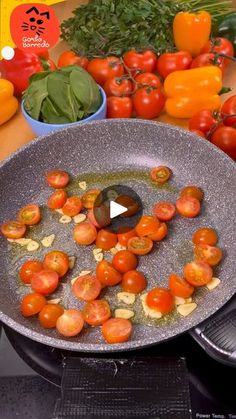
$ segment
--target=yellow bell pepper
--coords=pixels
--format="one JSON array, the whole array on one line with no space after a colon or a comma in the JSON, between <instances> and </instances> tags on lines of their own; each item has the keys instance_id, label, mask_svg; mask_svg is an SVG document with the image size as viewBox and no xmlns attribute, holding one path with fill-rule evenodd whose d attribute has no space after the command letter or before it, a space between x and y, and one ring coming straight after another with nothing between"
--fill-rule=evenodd
<instances>
[{"instance_id":1,"label":"yellow bell pepper","mask_svg":"<svg viewBox=\"0 0 236 419\"><path fill-rule=\"evenodd\" d=\"M202 109L208 109L213 111L219 109L221 105L221 102L219 94L223 86L222 81L222 72L217 66L207 66L205 67L198 68L182 71L176 71L167 76L164 83L164 88L167 99L165 106L167 114L176 118L191 118L194 114Z\"/></svg>"},{"instance_id":2,"label":"yellow bell pepper","mask_svg":"<svg viewBox=\"0 0 236 419\"><path fill-rule=\"evenodd\" d=\"M16 112L18 108L18 103L17 99L13 96L14 92L14 87L12 83L7 80L3 79L0 79L0 125L1 125L8 121Z\"/></svg>"},{"instance_id":3,"label":"yellow bell pepper","mask_svg":"<svg viewBox=\"0 0 236 419\"><path fill-rule=\"evenodd\" d=\"M187 12L179 12L175 17L173 23L173 31L175 44L178 50L188 51L193 57L198 56L205 45L209 39L211 31L211 15L207 12L203 11L195 14Z\"/></svg>"}]
</instances>

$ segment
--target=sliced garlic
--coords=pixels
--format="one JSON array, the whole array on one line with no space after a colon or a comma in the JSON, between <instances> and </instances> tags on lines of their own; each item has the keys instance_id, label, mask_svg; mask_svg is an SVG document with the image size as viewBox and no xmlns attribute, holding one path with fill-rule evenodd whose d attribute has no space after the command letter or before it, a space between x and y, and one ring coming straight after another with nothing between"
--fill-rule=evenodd
<instances>
[{"instance_id":1,"label":"sliced garlic","mask_svg":"<svg viewBox=\"0 0 236 419\"><path fill-rule=\"evenodd\" d=\"M197 304L195 303L185 303L187 304L183 304L177 307L177 312L181 315L185 317L192 313L197 307Z\"/></svg>"},{"instance_id":2,"label":"sliced garlic","mask_svg":"<svg viewBox=\"0 0 236 419\"><path fill-rule=\"evenodd\" d=\"M97 248L93 249L93 254L94 256L100 253L102 253L103 250L100 248Z\"/></svg>"},{"instance_id":3,"label":"sliced garlic","mask_svg":"<svg viewBox=\"0 0 236 419\"><path fill-rule=\"evenodd\" d=\"M136 297L134 293L123 292L120 292L117 294L117 298L119 302L122 302L129 305L134 304L135 300Z\"/></svg>"},{"instance_id":4,"label":"sliced garlic","mask_svg":"<svg viewBox=\"0 0 236 419\"><path fill-rule=\"evenodd\" d=\"M118 193L114 190L110 189L107 193L107 198L108 196L109 200L116 200L117 196L118 198Z\"/></svg>"},{"instance_id":5,"label":"sliced garlic","mask_svg":"<svg viewBox=\"0 0 236 419\"><path fill-rule=\"evenodd\" d=\"M95 255L94 256L95 261L99 262L103 260L104 256L103 253L99 253Z\"/></svg>"},{"instance_id":6,"label":"sliced garlic","mask_svg":"<svg viewBox=\"0 0 236 419\"><path fill-rule=\"evenodd\" d=\"M41 240L42 245L47 248L48 247L50 247L53 243L55 239L55 234L50 234L52 235L46 236Z\"/></svg>"},{"instance_id":7,"label":"sliced garlic","mask_svg":"<svg viewBox=\"0 0 236 419\"><path fill-rule=\"evenodd\" d=\"M72 220L73 219L69 216L65 215L63 215L59 220L60 223L65 224L70 223Z\"/></svg>"},{"instance_id":8,"label":"sliced garlic","mask_svg":"<svg viewBox=\"0 0 236 419\"><path fill-rule=\"evenodd\" d=\"M147 294L147 293L143 294L142 294L140 298L142 303L143 309L146 316L149 317L156 319L160 319L162 317L162 313L153 309L149 308L146 302Z\"/></svg>"},{"instance_id":9,"label":"sliced garlic","mask_svg":"<svg viewBox=\"0 0 236 419\"><path fill-rule=\"evenodd\" d=\"M60 207L60 209L55 209L55 213L56 212L63 215L63 211Z\"/></svg>"},{"instance_id":10,"label":"sliced garlic","mask_svg":"<svg viewBox=\"0 0 236 419\"><path fill-rule=\"evenodd\" d=\"M127 309L119 308L121 309L116 309L114 313L115 315L115 317L120 318L128 319L132 318L135 314L134 311Z\"/></svg>"},{"instance_id":11,"label":"sliced garlic","mask_svg":"<svg viewBox=\"0 0 236 419\"><path fill-rule=\"evenodd\" d=\"M76 281L78 278L78 276L77 276L71 279L71 285L73 285Z\"/></svg>"},{"instance_id":12,"label":"sliced garlic","mask_svg":"<svg viewBox=\"0 0 236 419\"><path fill-rule=\"evenodd\" d=\"M185 303L192 303L193 299L192 301L192 297L189 297L185 299Z\"/></svg>"},{"instance_id":13,"label":"sliced garlic","mask_svg":"<svg viewBox=\"0 0 236 419\"><path fill-rule=\"evenodd\" d=\"M178 306L186 303L185 299L181 297L176 296L174 297L175 303L175 305Z\"/></svg>"},{"instance_id":14,"label":"sliced garlic","mask_svg":"<svg viewBox=\"0 0 236 419\"><path fill-rule=\"evenodd\" d=\"M12 242L16 241L13 239L7 239L7 241Z\"/></svg>"},{"instance_id":15,"label":"sliced garlic","mask_svg":"<svg viewBox=\"0 0 236 419\"><path fill-rule=\"evenodd\" d=\"M219 278L215 277L213 277L211 281L206 285L209 290L212 290L219 286L219 285L221 282Z\"/></svg>"},{"instance_id":16,"label":"sliced garlic","mask_svg":"<svg viewBox=\"0 0 236 419\"><path fill-rule=\"evenodd\" d=\"M74 266L76 261L76 257L74 256L70 256L69 259L69 268L72 269L73 269Z\"/></svg>"},{"instance_id":17,"label":"sliced garlic","mask_svg":"<svg viewBox=\"0 0 236 419\"><path fill-rule=\"evenodd\" d=\"M117 243L115 247L118 251L122 250L126 250L126 247L122 245L119 243Z\"/></svg>"},{"instance_id":18,"label":"sliced garlic","mask_svg":"<svg viewBox=\"0 0 236 419\"><path fill-rule=\"evenodd\" d=\"M47 303L50 304L59 304L61 300L61 298L54 298L56 299L47 300Z\"/></svg>"},{"instance_id":19,"label":"sliced garlic","mask_svg":"<svg viewBox=\"0 0 236 419\"><path fill-rule=\"evenodd\" d=\"M93 271L90 270L84 270L80 272L79 275L79 276L83 276L88 275Z\"/></svg>"},{"instance_id":20,"label":"sliced garlic","mask_svg":"<svg viewBox=\"0 0 236 419\"><path fill-rule=\"evenodd\" d=\"M28 243L27 248L27 250L30 251L36 251L39 247L40 246L39 243L33 240L32 240Z\"/></svg>"},{"instance_id":21,"label":"sliced garlic","mask_svg":"<svg viewBox=\"0 0 236 419\"><path fill-rule=\"evenodd\" d=\"M80 183L79 181L79 185L80 189L85 190L87 189L87 183L85 181L81 181Z\"/></svg>"},{"instance_id":22,"label":"sliced garlic","mask_svg":"<svg viewBox=\"0 0 236 419\"><path fill-rule=\"evenodd\" d=\"M18 244L22 246L25 246L29 244L32 240L33 239L27 238L21 238L19 239L6 239L10 242L13 242Z\"/></svg>"},{"instance_id":23,"label":"sliced garlic","mask_svg":"<svg viewBox=\"0 0 236 419\"><path fill-rule=\"evenodd\" d=\"M111 254L114 255L119 251L117 248L114 247L110 249Z\"/></svg>"},{"instance_id":24,"label":"sliced garlic","mask_svg":"<svg viewBox=\"0 0 236 419\"><path fill-rule=\"evenodd\" d=\"M77 224L85 221L86 219L86 215L84 214L79 214L73 217L73 221Z\"/></svg>"}]
</instances>

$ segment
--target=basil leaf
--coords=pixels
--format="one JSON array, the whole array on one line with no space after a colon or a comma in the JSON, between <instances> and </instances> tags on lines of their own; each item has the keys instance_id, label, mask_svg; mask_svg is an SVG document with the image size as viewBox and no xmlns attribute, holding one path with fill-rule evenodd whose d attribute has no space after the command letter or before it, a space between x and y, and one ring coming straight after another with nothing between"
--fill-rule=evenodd
<instances>
[{"instance_id":1,"label":"basil leaf","mask_svg":"<svg viewBox=\"0 0 236 419\"><path fill-rule=\"evenodd\" d=\"M101 97L98 85L90 75L89 73L84 70L80 67L76 67L78 68L74 68L70 74L70 81L72 89L76 97L83 106L85 115L87 115L96 112L99 107L101 103Z\"/></svg>"},{"instance_id":2,"label":"basil leaf","mask_svg":"<svg viewBox=\"0 0 236 419\"><path fill-rule=\"evenodd\" d=\"M43 102L48 95L47 84L47 79L45 76L45 78L37 80L30 84L23 97L24 99L24 107L27 113L34 119L39 120L41 108Z\"/></svg>"},{"instance_id":3,"label":"basil leaf","mask_svg":"<svg viewBox=\"0 0 236 419\"><path fill-rule=\"evenodd\" d=\"M45 72L34 73L34 74L30 76L29 81L30 85L33 81L40 80L41 80L47 77L51 72L52 71L43 71Z\"/></svg>"},{"instance_id":4,"label":"basil leaf","mask_svg":"<svg viewBox=\"0 0 236 419\"><path fill-rule=\"evenodd\" d=\"M46 123L57 124L63 124L70 123L70 120L66 117L60 113L60 112L56 107L50 98L51 97L47 97L44 101L42 105L41 114L41 120Z\"/></svg>"},{"instance_id":5,"label":"basil leaf","mask_svg":"<svg viewBox=\"0 0 236 419\"><path fill-rule=\"evenodd\" d=\"M48 94L51 100L61 112L61 116L65 116L70 122L77 122L77 105L74 97L72 94L72 90L70 85L68 76L59 71L55 71L48 76Z\"/></svg>"}]
</instances>

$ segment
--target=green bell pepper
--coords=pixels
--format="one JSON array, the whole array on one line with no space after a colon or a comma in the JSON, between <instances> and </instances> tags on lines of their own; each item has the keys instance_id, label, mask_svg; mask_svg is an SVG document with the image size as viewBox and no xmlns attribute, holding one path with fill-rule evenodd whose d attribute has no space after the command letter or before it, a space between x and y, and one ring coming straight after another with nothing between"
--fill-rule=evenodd
<instances>
[{"instance_id":1,"label":"green bell pepper","mask_svg":"<svg viewBox=\"0 0 236 419\"><path fill-rule=\"evenodd\" d=\"M215 29L215 36L223 37L226 38L231 41L234 47L235 55L236 57L236 12L235 12L226 16L220 21Z\"/></svg>"}]
</instances>

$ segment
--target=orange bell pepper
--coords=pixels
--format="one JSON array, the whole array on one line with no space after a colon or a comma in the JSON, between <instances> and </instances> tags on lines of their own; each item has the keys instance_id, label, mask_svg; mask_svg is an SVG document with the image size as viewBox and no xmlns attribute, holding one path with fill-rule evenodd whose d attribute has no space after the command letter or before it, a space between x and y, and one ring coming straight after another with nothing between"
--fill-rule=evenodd
<instances>
[{"instance_id":1,"label":"orange bell pepper","mask_svg":"<svg viewBox=\"0 0 236 419\"><path fill-rule=\"evenodd\" d=\"M173 31L175 44L178 50L188 51L194 58L199 55L202 49L206 44L209 39L211 31L211 15L207 12L203 11L195 14L187 12L179 12L175 17L173 23Z\"/></svg>"},{"instance_id":2,"label":"orange bell pepper","mask_svg":"<svg viewBox=\"0 0 236 419\"><path fill-rule=\"evenodd\" d=\"M13 96L14 91L14 87L12 83L7 80L3 79L0 79L0 125L1 125L9 120L16 112L18 108L18 103L17 99Z\"/></svg>"},{"instance_id":3,"label":"orange bell pepper","mask_svg":"<svg viewBox=\"0 0 236 419\"><path fill-rule=\"evenodd\" d=\"M167 114L176 118L191 118L194 114L202 109L208 109L213 111L219 109L221 105L221 102L219 94L223 86L222 81L222 72L217 66L208 66L182 71L177 71L172 73L165 79L164 86L165 93L167 98L165 106Z\"/></svg>"}]
</instances>

